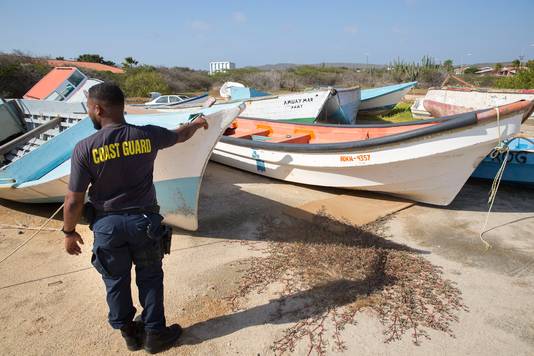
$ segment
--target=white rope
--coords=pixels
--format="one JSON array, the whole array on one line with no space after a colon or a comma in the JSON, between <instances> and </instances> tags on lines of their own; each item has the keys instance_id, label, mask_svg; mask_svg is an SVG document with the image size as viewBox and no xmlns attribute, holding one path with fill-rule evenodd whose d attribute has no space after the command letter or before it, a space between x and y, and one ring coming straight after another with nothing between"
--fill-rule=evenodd
<instances>
[{"instance_id":1,"label":"white rope","mask_svg":"<svg viewBox=\"0 0 534 356\"><path fill-rule=\"evenodd\" d=\"M43 231L60 231L60 229L56 228L46 228L18 225L0 224L0 230L37 230L41 229Z\"/></svg>"},{"instance_id":2,"label":"white rope","mask_svg":"<svg viewBox=\"0 0 534 356\"><path fill-rule=\"evenodd\" d=\"M64 205L63 203L40 227L35 233L34 233L26 240L7 255L1 260L0 259L0 264L7 260L7 259L13 255L24 246L29 242L43 230L46 226L62 209Z\"/></svg>"},{"instance_id":3,"label":"white rope","mask_svg":"<svg viewBox=\"0 0 534 356\"><path fill-rule=\"evenodd\" d=\"M500 113L498 108L496 106L496 113L497 123L499 138L499 142L490 155L493 159L500 155L504 154L504 158L502 163L493 181L488 200L489 208L486 216L484 225L479 235L480 240L484 243L487 250L492 247L482 236L489 230L486 230L487 225L496 196L499 186L507 164L508 160L509 152L509 148L508 144L503 142L501 136L500 117Z\"/></svg>"}]
</instances>

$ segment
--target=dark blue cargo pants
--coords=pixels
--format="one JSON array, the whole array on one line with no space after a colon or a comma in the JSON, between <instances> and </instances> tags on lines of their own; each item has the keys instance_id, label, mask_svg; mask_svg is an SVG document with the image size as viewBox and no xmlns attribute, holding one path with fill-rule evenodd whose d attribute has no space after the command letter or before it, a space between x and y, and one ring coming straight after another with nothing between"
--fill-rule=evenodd
<instances>
[{"instance_id":1,"label":"dark blue cargo pants","mask_svg":"<svg viewBox=\"0 0 534 356\"><path fill-rule=\"evenodd\" d=\"M134 318L136 311L132 303L131 288L131 271L132 263L135 264L136 276L136 282L139 292L139 301L143 308L142 317L146 330L159 330L165 327L163 288L162 254L159 242L151 239L147 236L147 227L150 221L145 214L116 214L100 217L93 224L94 239L92 263L101 275L106 287L109 310L108 320L113 328L118 329L130 322Z\"/></svg>"}]
</instances>

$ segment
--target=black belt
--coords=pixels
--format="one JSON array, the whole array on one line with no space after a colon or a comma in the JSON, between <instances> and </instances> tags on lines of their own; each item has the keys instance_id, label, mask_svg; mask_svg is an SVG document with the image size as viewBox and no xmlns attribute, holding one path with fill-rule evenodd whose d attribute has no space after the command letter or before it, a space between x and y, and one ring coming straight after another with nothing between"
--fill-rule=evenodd
<instances>
[{"instance_id":1,"label":"black belt","mask_svg":"<svg viewBox=\"0 0 534 356\"><path fill-rule=\"evenodd\" d=\"M148 214L159 213L159 207L150 207L148 208L136 208L120 210L112 211L96 211L96 215L97 217L101 217L111 215L133 215Z\"/></svg>"}]
</instances>

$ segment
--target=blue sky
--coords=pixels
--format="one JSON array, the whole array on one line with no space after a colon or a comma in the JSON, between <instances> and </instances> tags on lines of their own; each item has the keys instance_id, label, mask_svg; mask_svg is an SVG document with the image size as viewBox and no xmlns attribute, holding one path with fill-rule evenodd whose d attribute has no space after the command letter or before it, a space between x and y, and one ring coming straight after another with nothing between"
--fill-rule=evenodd
<instances>
[{"instance_id":1,"label":"blue sky","mask_svg":"<svg viewBox=\"0 0 534 356\"><path fill-rule=\"evenodd\" d=\"M451 58L457 63L489 62L511 60L524 54L526 58L534 59L534 31L533 26L534 0L500 1L413 0L329 1L224 1L121 1L117 0L61 1L24 1L0 0L0 22L3 28L0 51L21 50L36 55L63 56L70 59L82 53L96 53L120 63L125 56L132 56L142 63L157 65L186 66L198 69L207 69L209 60L232 60L239 66L279 63L366 62L366 55L370 63L386 64L397 58L409 61L417 61L426 54L436 57L438 61Z\"/></svg>"}]
</instances>

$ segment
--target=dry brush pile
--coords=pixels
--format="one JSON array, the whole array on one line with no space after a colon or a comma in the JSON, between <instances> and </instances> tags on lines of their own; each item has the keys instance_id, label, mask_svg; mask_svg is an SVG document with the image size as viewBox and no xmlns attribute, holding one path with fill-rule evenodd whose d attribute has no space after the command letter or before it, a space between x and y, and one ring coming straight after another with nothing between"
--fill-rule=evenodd
<instances>
[{"instance_id":1,"label":"dry brush pile","mask_svg":"<svg viewBox=\"0 0 534 356\"><path fill-rule=\"evenodd\" d=\"M294 351L298 343L307 341L308 353L325 354L329 346L336 352L346 349L342 331L346 326L357 323L358 312L371 311L383 326L384 343L399 340L409 331L415 344L419 344L423 338L430 338L427 331L431 329L441 331L453 336L450 323L458 321L457 312L466 309L459 290L452 282L443 278L441 270L407 247L384 239L383 221L360 227L352 226L320 212L312 223L298 220L266 218L258 232L258 238L268 243L250 243L251 248L262 250L264 257L256 257L243 261L247 268L236 294L230 298L235 310L253 292L262 293L272 283L281 283L279 297L276 301L277 311L270 321L274 323L293 323L272 346L276 355Z\"/></svg>"}]
</instances>

